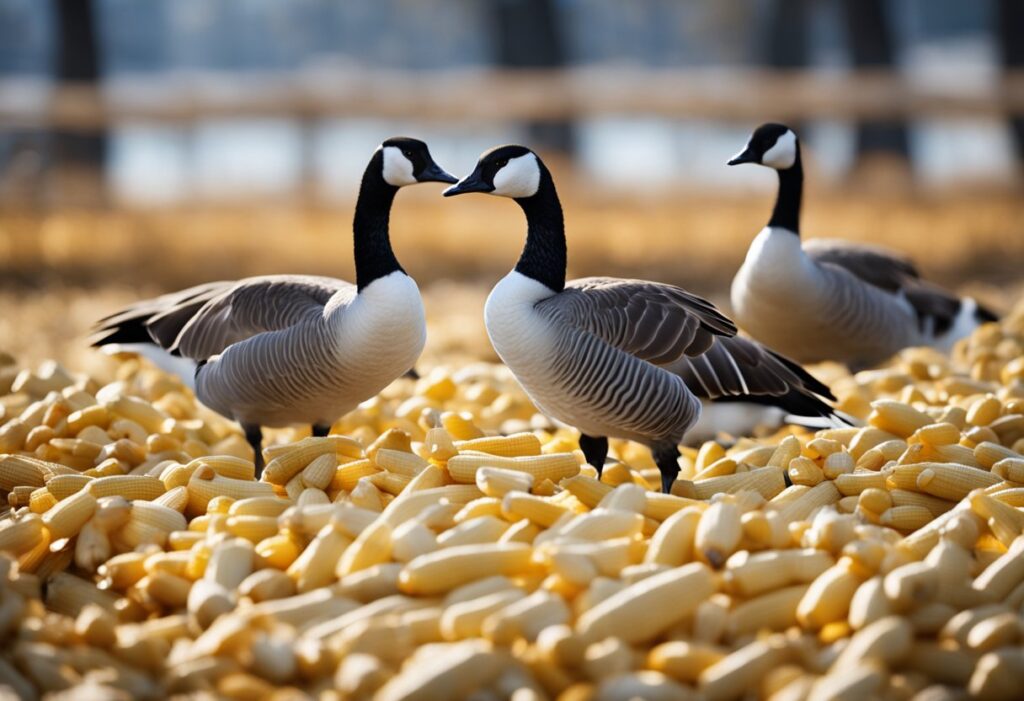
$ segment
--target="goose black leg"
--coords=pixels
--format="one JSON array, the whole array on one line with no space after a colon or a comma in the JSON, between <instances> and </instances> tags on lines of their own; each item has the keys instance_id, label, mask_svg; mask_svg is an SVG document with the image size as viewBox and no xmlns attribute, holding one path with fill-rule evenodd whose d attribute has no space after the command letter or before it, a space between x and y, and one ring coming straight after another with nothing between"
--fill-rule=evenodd
<instances>
[{"instance_id":1,"label":"goose black leg","mask_svg":"<svg viewBox=\"0 0 1024 701\"><path fill-rule=\"evenodd\" d=\"M678 459L680 454L678 446L673 443L652 446L652 454L661 474L662 484L662 491L667 494L671 492L671 488L680 470L678 463Z\"/></svg>"},{"instance_id":2,"label":"goose black leg","mask_svg":"<svg viewBox=\"0 0 1024 701\"><path fill-rule=\"evenodd\" d=\"M416 380L420 379L420 375L414 366L405 373L404 377L409 379Z\"/></svg>"},{"instance_id":3,"label":"goose black leg","mask_svg":"<svg viewBox=\"0 0 1024 701\"><path fill-rule=\"evenodd\" d=\"M242 424L246 440L253 449L254 453L255 474L255 478L259 480L264 467L264 463L262 453L262 432L261 427L257 424Z\"/></svg>"},{"instance_id":4,"label":"goose black leg","mask_svg":"<svg viewBox=\"0 0 1024 701\"><path fill-rule=\"evenodd\" d=\"M599 478L601 475L608 451L608 439L605 437L594 437L581 434L579 441L579 445L588 463L596 468Z\"/></svg>"},{"instance_id":5,"label":"goose black leg","mask_svg":"<svg viewBox=\"0 0 1024 701\"><path fill-rule=\"evenodd\" d=\"M317 437L324 437L330 434L331 425L314 424L312 427L312 436Z\"/></svg>"}]
</instances>

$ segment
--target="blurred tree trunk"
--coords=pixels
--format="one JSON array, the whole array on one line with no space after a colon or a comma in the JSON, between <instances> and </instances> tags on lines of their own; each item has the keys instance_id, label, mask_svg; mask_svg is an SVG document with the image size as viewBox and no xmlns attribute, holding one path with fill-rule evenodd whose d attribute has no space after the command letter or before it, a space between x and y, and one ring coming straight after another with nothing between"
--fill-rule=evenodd
<instances>
[{"instance_id":1,"label":"blurred tree trunk","mask_svg":"<svg viewBox=\"0 0 1024 701\"><path fill-rule=\"evenodd\" d=\"M1007 71L1024 69L1024 3L1019 0L998 0L996 21L1002 67ZM1024 161L1024 115L1011 115L1010 124L1016 146L1018 160Z\"/></svg>"},{"instance_id":2,"label":"blurred tree trunk","mask_svg":"<svg viewBox=\"0 0 1024 701\"><path fill-rule=\"evenodd\" d=\"M843 0L842 4L849 38L849 48L853 65L857 70L878 70L890 72L895 70L895 63L892 34L885 12L885 3L881 0ZM909 159L908 135L905 121L897 119L858 122L857 126L856 151L858 162L867 154L878 153L895 155L905 160Z\"/></svg>"},{"instance_id":3,"label":"blurred tree trunk","mask_svg":"<svg viewBox=\"0 0 1024 701\"><path fill-rule=\"evenodd\" d=\"M520 69L559 69L565 67L567 58L555 0L492 0L485 4L489 8L490 33L496 64L503 68ZM531 121L527 126L531 142L539 147L554 150L570 156L575 145L571 122L561 121Z\"/></svg>"},{"instance_id":4,"label":"blurred tree trunk","mask_svg":"<svg viewBox=\"0 0 1024 701\"><path fill-rule=\"evenodd\" d=\"M57 197L62 201L88 205L100 204L104 198L104 167L106 159L107 138L105 129L67 129L57 127L51 134L52 175ZM56 24L54 66L55 79L60 87L83 87L98 90L101 74L101 60L96 23L95 8L92 0L53 0L53 14Z\"/></svg>"}]
</instances>

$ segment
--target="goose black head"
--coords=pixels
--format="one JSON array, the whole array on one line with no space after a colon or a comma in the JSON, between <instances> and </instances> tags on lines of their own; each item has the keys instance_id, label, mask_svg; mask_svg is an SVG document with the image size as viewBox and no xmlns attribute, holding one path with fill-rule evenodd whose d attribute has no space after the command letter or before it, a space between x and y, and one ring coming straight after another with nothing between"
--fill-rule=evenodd
<instances>
[{"instance_id":1,"label":"goose black head","mask_svg":"<svg viewBox=\"0 0 1024 701\"><path fill-rule=\"evenodd\" d=\"M780 171L789 169L796 163L798 155L798 142L795 133L785 125L773 123L768 123L760 126L754 131L747 144L746 148L729 161L727 165L736 165L746 163L754 163L764 165Z\"/></svg>"},{"instance_id":2,"label":"goose black head","mask_svg":"<svg viewBox=\"0 0 1024 701\"><path fill-rule=\"evenodd\" d=\"M426 144L422 141L407 137L393 137L384 141L380 147L382 154L382 177L391 186L400 187L425 182L454 183L458 180L435 163Z\"/></svg>"},{"instance_id":3,"label":"goose black head","mask_svg":"<svg viewBox=\"0 0 1024 701\"><path fill-rule=\"evenodd\" d=\"M446 196L475 192L518 199L531 197L536 194L540 186L542 171L542 166L537 156L528 148L516 145L506 145L497 147L481 155L473 172L442 193Z\"/></svg>"}]
</instances>

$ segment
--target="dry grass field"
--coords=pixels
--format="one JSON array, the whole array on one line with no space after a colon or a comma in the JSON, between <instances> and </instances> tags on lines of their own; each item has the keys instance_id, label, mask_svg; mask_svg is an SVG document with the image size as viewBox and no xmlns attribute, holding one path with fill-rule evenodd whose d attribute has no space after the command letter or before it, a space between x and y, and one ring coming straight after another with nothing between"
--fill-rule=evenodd
<instances>
[{"instance_id":1,"label":"dry grass field","mask_svg":"<svg viewBox=\"0 0 1024 701\"><path fill-rule=\"evenodd\" d=\"M351 206L331 209L254 202L247 206L201 206L161 210L62 211L48 214L8 211L0 215L0 346L27 362L49 357L80 364L83 336L92 321L133 300L205 281L276 272L312 273L352 279ZM771 194L742 197L718 195L640 198L597 194L563 177L562 195L568 229L570 276L604 274L645 278L681 284L727 307L728 283L771 208ZM913 255L926 275L944 284L968 290L997 308L1008 309L1022 288L1020 272L1024 266L1024 201L1010 193L887 194L812 190L807 196L803 225L806 236L834 236L887 245ZM477 196L448 202L427 187L402 193L392 214L392 239L399 258L424 289L432 331L425 362L460 351L475 357L492 357L482 328L481 307L488 288L512 266L522 242L524 221L512 203Z\"/></svg>"}]
</instances>

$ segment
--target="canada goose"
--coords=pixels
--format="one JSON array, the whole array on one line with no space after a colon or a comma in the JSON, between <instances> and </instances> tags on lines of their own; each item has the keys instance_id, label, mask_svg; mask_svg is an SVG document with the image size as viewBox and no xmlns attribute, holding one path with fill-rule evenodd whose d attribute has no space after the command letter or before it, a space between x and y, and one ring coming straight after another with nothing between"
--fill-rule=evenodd
<instances>
[{"instance_id":1,"label":"canada goose","mask_svg":"<svg viewBox=\"0 0 1024 701\"><path fill-rule=\"evenodd\" d=\"M755 238L732 284L731 298L737 322L755 338L802 363L833 360L845 363L853 370L873 366L908 345L930 345L946 350L981 323L997 319L995 315L970 298L962 298L922 279L911 260L883 248L827 239L814 239L801 244L799 222L803 176L799 141L793 131L784 125L768 123L756 128L744 150L729 161L729 165L756 163L777 170L779 181L777 200L768 224Z\"/></svg>"},{"instance_id":2,"label":"canada goose","mask_svg":"<svg viewBox=\"0 0 1024 701\"><path fill-rule=\"evenodd\" d=\"M733 323L708 302L675 286L648 281L599 277L565 281L567 255L562 210L551 175L537 155L523 146L501 146L483 154L471 174L444 192L445 196L476 192L513 198L524 209L528 228L526 242L515 268L493 288L485 304L485 325L494 348L542 412L581 431L580 445L589 463L601 472L607 453L609 436L637 441L649 446L662 476L662 488L668 492L678 472L679 442L701 414L700 397L714 398L731 395L775 395L778 399L797 395L825 414L831 411L814 393L830 396L827 389L794 364L748 340L731 338L737 332Z\"/></svg>"},{"instance_id":3,"label":"canada goose","mask_svg":"<svg viewBox=\"0 0 1024 701\"><path fill-rule=\"evenodd\" d=\"M458 180L435 164L425 143L411 138L398 137L385 140L372 156L363 176L353 220L356 284L332 278L296 275L273 275L206 284L139 303L101 321L97 332L104 334L92 345L150 343L196 362L195 387L198 399L214 410L239 422L254 450L257 476L262 472L262 426L275 427L300 423L312 424L314 435L326 435L334 421L411 369L424 347L426 334L424 310L417 284L406 274L393 253L389 237L389 213L398 188L422 182L454 183Z\"/></svg>"}]
</instances>

